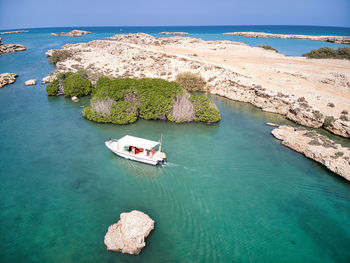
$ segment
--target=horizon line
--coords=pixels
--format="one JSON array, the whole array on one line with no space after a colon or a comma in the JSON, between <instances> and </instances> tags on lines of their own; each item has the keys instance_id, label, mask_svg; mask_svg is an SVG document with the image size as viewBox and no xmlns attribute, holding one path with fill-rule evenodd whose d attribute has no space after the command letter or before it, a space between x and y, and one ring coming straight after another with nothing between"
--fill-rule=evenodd
<instances>
[{"instance_id":1,"label":"horizon line","mask_svg":"<svg viewBox=\"0 0 350 263\"><path fill-rule=\"evenodd\" d=\"M50 28L83 28L94 27L98 28L103 27L121 27L119 28L126 27L207 27L224 26L228 26L226 27L233 26L231 27L238 26L262 26L260 27L267 26L289 26L310 27L326 27L343 28L350 29L350 26L340 26L318 25L303 25L281 24L275 24L267 25L269 24L264 25L244 24L229 25L221 24L223 25L216 24L218 25L215 24L211 25L149 25L145 26L139 25L114 25L92 26L87 26L89 25L81 26L50 26L36 27L32 27L14 28L0 29L0 31L17 30L41 29Z\"/></svg>"}]
</instances>

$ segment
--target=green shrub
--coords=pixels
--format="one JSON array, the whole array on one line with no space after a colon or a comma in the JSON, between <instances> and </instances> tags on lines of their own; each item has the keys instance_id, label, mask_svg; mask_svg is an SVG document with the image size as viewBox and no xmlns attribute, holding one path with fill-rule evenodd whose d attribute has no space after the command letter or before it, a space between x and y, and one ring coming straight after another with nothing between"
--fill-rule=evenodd
<instances>
[{"instance_id":1,"label":"green shrub","mask_svg":"<svg viewBox=\"0 0 350 263\"><path fill-rule=\"evenodd\" d=\"M46 89L47 95L52 96L56 96L58 92L58 87L59 81L60 80L56 79L54 81L47 85Z\"/></svg>"},{"instance_id":2,"label":"green shrub","mask_svg":"<svg viewBox=\"0 0 350 263\"><path fill-rule=\"evenodd\" d=\"M161 79L129 79L131 78L111 80L105 77L101 77L97 82L97 87L93 91L93 96L91 100L90 106L83 110L83 114L87 119L98 122L106 122L120 124L126 124L135 122L138 117L145 119L157 119L175 121L170 114L176 97L184 93L183 89L177 82L171 82ZM195 95L202 99L197 108L198 116L196 120L207 122L215 122L220 120L220 114L214 104L210 103L209 99L203 96Z\"/></svg>"},{"instance_id":3,"label":"green shrub","mask_svg":"<svg viewBox=\"0 0 350 263\"><path fill-rule=\"evenodd\" d=\"M72 53L70 51L66 50L54 50L52 53L52 55L48 57L49 62L55 65L59 62L63 61L72 56Z\"/></svg>"},{"instance_id":4,"label":"green shrub","mask_svg":"<svg viewBox=\"0 0 350 263\"><path fill-rule=\"evenodd\" d=\"M82 78L82 77L77 74L74 74L63 80L62 84L64 89L64 95L67 97L71 97L75 96L80 97L90 95L92 91L92 86L91 82L87 79Z\"/></svg>"},{"instance_id":5,"label":"green shrub","mask_svg":"<svg viewBox=\"0 0 350 263\"><path fill-rule=\"evenodd\" d=\"M199 121L207 123L214 123L220 121L221 117L220 118L220 113L214 104L210 102L210 101L207 97L194 94L188 99L193 102L195 110L196 120Z\"/></svg>"},{"instance_id":6,"label":"green shrub","mask_svg":"<svg viewBox=\"0 0 350 263\"><path fill-rule=\"evenodd\" d=\"M274 48L273 48L269 45L259 45L258 47L268 50L270 50L274 51L278 53L278 50Z\"/></svg>"},{"instance_id":7,"label":"green shrub","mask_svg":"<svg viewBox=\"0 0 350 263\"><path fill-rule=\"evenodd\" d=\"M341 59L346 59L350 60L350 47L340 47L337 49L333 49L329 47L323 47L321 48L312 50L308 53L303 54L302 56L309 58L324 59L328 58Z\"/></svg>"},{"instance_id":8,"label":"green shrub","mask_svg":"<svg viewBox=\"0 0 350 263\"><path fill-rule=\"evenodd\" d=\"M185 73L180 73L176 76L176 80L175 81L179 84L186 90L191 92L196 91L205 91L205 89L206 81L200 76L196 74L189 72L183 72Z\"/></svg>"},{"instance_id":9,"label":"green shrub","mask_svg":"<svg viewBox=\"0 0 350 263\"><path fill-rule=\"evenodd\" d=\"M58 74L57 78L46 87L46 91L48 95L53 96L57 95L59 88L59 84L61 81L63 88L63 93L66 97L71 96L69 97L75 96L80 97L90 95L92 91L93 87L91 83L87 78L87 73L83 71L79 71L74 73L72 72L66 72Z\"/></svg>"}]
</instances>

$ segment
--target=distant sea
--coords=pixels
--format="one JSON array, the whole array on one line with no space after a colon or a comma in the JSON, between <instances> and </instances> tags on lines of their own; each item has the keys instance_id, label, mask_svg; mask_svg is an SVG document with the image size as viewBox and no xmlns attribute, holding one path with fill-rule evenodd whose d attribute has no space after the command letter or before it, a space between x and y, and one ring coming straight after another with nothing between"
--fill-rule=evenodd
<instances>
[{"instance_id":1,"label":"distant sea","mask_svg":"<svg viewBox=\"0 0 350 263\"><path fill-rule=\"evenodd\" d=\"M35 34L55 32L69 31L74 29L78 29L90 31L94 33L83 37L74 38L69 42L75 42L86 41L108 37L114 34L124 34L142 32L150 34L157 37L170 37L157 34L162 31L173 31L188 32L190 37L201 38L205 40L227 40L243 42L251 46L266 45L270 45L275 48L281 53L290 56L299 56L310 51L312 49L328 46L334 48L347 45L338 44L316 41L297 39L280 39L258 38L250 38L235 36L222 35L222 33L229 32L245 32L249 31L282 34L322 35L329 35L350 36L350 28L340 27L308 26L161 26L143 27L137 26L128 27L123 26L119 27L75 27L53 28L37 28L29 29L31 34ZM4 39L17 36L3 35Z\"/></svg>"},{"instance_id":2,"label":"distant sea","mask_svg":"<svg viewBox=\"0 0 350 263\"><path fill-rule=\"evenodd\" d=\"M258 31L278 33L338 35L350 35L350 28L272 26L216 26L212 27L91 27L81 28L94 33L75 38L50 36L51 32L68 31L75 28L58 28L30 29L29 33L2 35L3 43L20 43L28 47L26 51L0 55L0 72L16 72L19 76L15 83L0 89L0 262L72 262L76 263L119 262L272 262L293 263L350 262L350 183L322 166L283 146L270 135L271 129L265 122L293 124L278 115L267 113L248 104L235 102L215 96L211 97L221 112L222 119L218 124L206 125L201 123L177 124L160 121L139 120L135 124L123 126L90 122L82 117L81 109L89 104L89 98L83 98L77 104L64 97L48 97L40 80L55 69L47 60L45 52L68 43L85 42L95 39L103 39L118 33L144 32L157 36L159 31L187 31L190 37L199 37L207 40L224 39L244 42L252 46L267 44L290 56L296 56L322 46L338 47L342 45L307 40L255 39L220 35L224 32L239 31ZM107 251L103 242L108 226L117 221L121 213L135 209L143 211L155 219L155 228L146 241L147 245L138 257ZM127 134L157 140L163 135L163 148L167 155L167 165L155 167L126 160L116 156L105 147L104 141L110 138L119 138ZM38 80L37 86L25 86L24 81L34 78ZM332 136L324 132L341 143L350 146L350 140Z\"/></svg>"}]
</instances>

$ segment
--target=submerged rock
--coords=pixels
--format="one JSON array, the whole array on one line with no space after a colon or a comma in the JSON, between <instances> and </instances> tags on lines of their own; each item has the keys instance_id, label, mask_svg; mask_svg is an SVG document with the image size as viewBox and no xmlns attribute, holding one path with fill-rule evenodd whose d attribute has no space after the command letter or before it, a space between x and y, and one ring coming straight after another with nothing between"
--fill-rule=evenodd
<instances>
[{"instance_id":1,"label":"submerged rock","mask_svg":"<svg viewBox=\"0 0 350 263\"><path fill-rule=\"evenodd\" d=\"M150 233L154 228L154 221L149 216L142 212L135 210L128 213L122 213L118 222L109 226L108 230L104 238L104 242L108 250L120 252L130 254L139 254L141 251L141 249L146 246L145 239Z\"/></svg>"},{"instance_id":2,"label":"submerged rock","mask_svg":"<svg viewBox=\"0 0 350 263\"><path fill-rule=\"evenodd\" d=\"M36 80L35 79L31 79L26 81L23 83L27 86L36 85Z\"/></svg>"},{"instance_id":3,"label":"submerged rock","mask_svg":"<svg viewBox=\"0 0 350 263\"><path fill-rule=\"evenodd\" d=\"M288 147L325 166L330 170L350 181L350 148L344 147L336 143L325 136L319 134L315 131L310 131L305 129L286 126L281 126L271 131L272 135L278 139L281 140L283 145Z\"/></svg>"},{"instance_id":4,"label":"submerged rock","mask_svg":"<svg viewBox=\"0 0 350 263\"><path fill-rule=\"evenodd\" d=\"M91 32L80 30L73 30L69 32L52 33L51 34L51 35L56 36L63 36L76 37L81 36L87 34L91 34Z\"/></svg>"},{"instance_id":5,"label":"submerged rock","mask_svg":"<svg viewBox=\"0 0 350 263\"><path fill-rule=\"evenodd\" d=\"M0 88L1 88L6 85L9 84L11 84L15 82L15 81L18 76L16 73L3 73L1 74L0 75Z\"/></svg>"}]
</instances>

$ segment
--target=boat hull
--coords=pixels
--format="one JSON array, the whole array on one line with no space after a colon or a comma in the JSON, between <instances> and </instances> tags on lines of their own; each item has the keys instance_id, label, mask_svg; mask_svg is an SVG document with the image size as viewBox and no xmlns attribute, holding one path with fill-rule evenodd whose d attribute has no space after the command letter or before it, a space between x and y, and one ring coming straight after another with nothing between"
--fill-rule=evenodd
<instances>
[{"instance_id":1,"label":"boat hull","mask_svg":"<svg viewBox=\"0 0 350 263\"><path fill-rule=\"evenodd\" d=\"M110 144L109 142L105 142L106 146L114 153L119 156L124 158L127 159L144 163L154 165L161 164L164 160L162 161L154 159L149 158L145 158L141 156L135 155L131 153L123 152L115 150Z\"/></svg>"}]
</instances>

